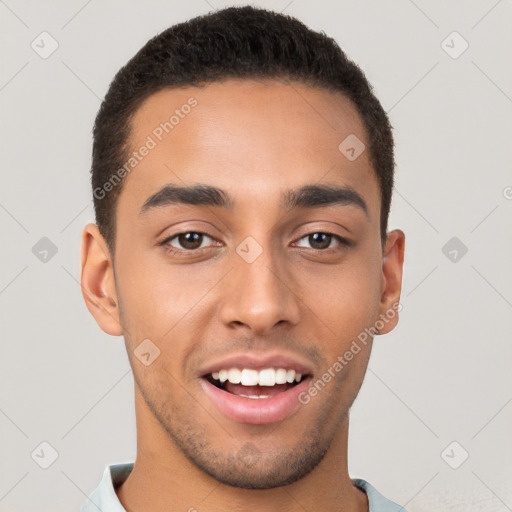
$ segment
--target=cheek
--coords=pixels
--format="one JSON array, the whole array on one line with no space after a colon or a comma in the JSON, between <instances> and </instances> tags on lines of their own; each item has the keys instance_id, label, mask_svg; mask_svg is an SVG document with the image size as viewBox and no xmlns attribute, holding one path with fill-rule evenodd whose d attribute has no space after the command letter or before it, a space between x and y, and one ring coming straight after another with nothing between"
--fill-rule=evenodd
<instances>
[{"instance_id":1,"label":"cheek","mask_svg":"<svg viewBox=\"0 0 512 512\"><path fill-rule=\"evenodd\" d=\"M200 272L191 265L180 266L168 264L161 258L131 254L119 262L119 268L117 274L117 284L121 307L121 319L125 334L127 349L133 352L143 340L148 339L155 343L161 352L158 359L177 378L181 378L181 362L194 350L195 340L203 338L205 334L195 331L205 325L205 307L209 311L212 294L208 293L219 281L223 274L213 268Z\"/></svg>"},{"instance_id":2,"label":"cheek","mask_svg":"<svg viewBox=\"0 0 512 512\"><path fill-rule=\"evenodd\" d=\"M122 305L123 320L127 329L144 335L152 335L158 338L164 335L171 328L178 318L182 317L191 306L196 295L193 291L194 281L187 283L183 273L172 271L170 266L163 264L161 260L132 252L119 259L118 268L116 274L118 291Z\"/></svg>"},{"instance_id":3,"label":"cheek","mask_svg":"<svg viewBox=\"0 0 512 512\"><path fill-rule=\"evenodd\" d=\"M313 313L312 318L315 318L327 328L331 335L337 339L337 350L343 348L343 344L355 338L367 327L371 326L378 317L380 300L380 278L378 260L362 265L360 260L355 259L337 268L333 266L326 271L318 272L304 276L303 294L304 302Z\"/></svg>"}]
</instances>

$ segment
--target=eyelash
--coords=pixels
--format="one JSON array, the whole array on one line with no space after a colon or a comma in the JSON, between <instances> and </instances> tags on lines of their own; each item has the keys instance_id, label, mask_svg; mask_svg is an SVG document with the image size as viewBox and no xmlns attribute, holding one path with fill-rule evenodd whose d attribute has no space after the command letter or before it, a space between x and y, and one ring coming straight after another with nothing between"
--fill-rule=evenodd
<instances>
[{"instance_id":1,"label":"eyelash","mask_svg":"<svg viewBox=\"0 0 512 512\"><path fill-rule=\"evenodd\" d=\"M167 253L174 254L185 253L196 254L204 250L210 247L205 247L194 249L180 249L167 245L169 242L182 235L193 233L201 235L205 235L215 241L215 238L207 233L198 231L183 231L185 232L180 232L173 235L160 242L159 245L164 247L164 249ZM314 231L303 235L298 241L315 234L321 234L330 236L337 240L342 246L349 247L353 245L353 243L343 237L336 234L324 231ZM334 248L318 249L311 248L311 249L325 253L330 253L340 249L335 247Z\"/></svg>"}]
</instances>

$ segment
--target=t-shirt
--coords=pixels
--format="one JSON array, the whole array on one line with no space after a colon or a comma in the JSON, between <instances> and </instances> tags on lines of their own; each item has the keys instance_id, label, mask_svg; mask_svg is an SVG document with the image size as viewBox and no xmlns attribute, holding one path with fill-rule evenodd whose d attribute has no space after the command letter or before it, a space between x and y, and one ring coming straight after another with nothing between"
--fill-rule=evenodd
<instances>
[{"instance_id":1,"label":"t-shirt","mask_svg":"<svg viewBox=\"0 0 512 512\"><path fill-rule=\"evenodd\" d=\"M126 480L133 468L134 462L110 465L106 465L100 485L92 492L86 502L82 507L81 512L98 512L98 510L105 512L126 512L125 508L121 504L114 490ZM359 478L352 479L353 484L365 492L369 502L369 512L407 512L404 508L386 498L381 494L367 481Z\"/></svg>"}]
</instances>

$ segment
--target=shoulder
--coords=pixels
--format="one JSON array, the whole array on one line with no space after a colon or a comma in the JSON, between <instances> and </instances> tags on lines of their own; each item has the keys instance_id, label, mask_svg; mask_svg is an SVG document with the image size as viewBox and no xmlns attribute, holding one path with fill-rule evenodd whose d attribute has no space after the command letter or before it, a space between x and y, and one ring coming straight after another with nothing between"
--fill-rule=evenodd
<instances>
[{"instance_id":1,"label":"shoulder","mask_svg":"<svg viewBox=\"0 0 512 512\"><path fill-rule=\"evenodd\" d=\"M102 478L99 484L92 493L88 496L87 500L83 506L80 512L98 512L98 509L103 510L107 510L111 512L126 512L122 506L116 494L115 489L124 482L132 470L134 465L133 462L119 464L107 465L104 470Z\"/></svg>"},{"instance_id":2,"label":"shoulder","mask_svg":"<svg viewBox=\"0 0 512 512\"><path fill-rule=\"evenodd\" d=\"M367 496L369 504L369 512L407 512L405 508L390 500L385 497L374 487L367 481L359 478L352 479L353 484L365 492Z\"/></svg>"}]
</instances>

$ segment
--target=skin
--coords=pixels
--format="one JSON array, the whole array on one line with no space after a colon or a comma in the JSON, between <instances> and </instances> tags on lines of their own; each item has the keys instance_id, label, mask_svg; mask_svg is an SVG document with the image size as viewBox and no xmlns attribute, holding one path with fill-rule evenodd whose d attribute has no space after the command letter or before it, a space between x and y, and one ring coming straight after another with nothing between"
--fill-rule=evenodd
<instances>
[{"instance_id":1,"label":"skin","mask_svg":"<svg viewBox=\"0 0 512 512\"><path fill-rule=\"evenodd\" d=\"M368 146L363 125L353 105L342 95L299 84L270 81L229 80L199 88L166 89L149 97L138 110L132 124L131 148L139 148L156 127L193 95L199 104L150 152L125 179L116 212L117 225L115 263L95 223L86 225L82 237L82 288L87 307L105 333L124 337L134 376L137 431L137 456L133 472L116 492L126 511L202 510L215 511L368 511L367 495L352 485L347 466L349 411L363 380L371 350L371 341L311 401L280 422L268 425L253 425L236 422L222 415L199 385L199 370L211 360L239 351L296 355L312 364L314 377L320 377L367 327L373 326L400 298L405 236L401 230L390 231L383 245L380 236L380 190L367 150L351 163L337 147L352 132ZM169 182L181 185L204 183L223 188L235 199L234 209L176 204L138 214L146 199ZM280 207L280 193L299 186L319 183L353 187L366 201L368 214L355 205L335 205L290 211ZM181 231L207 233L193 250L176 238L166 244L182 252L171 255L158 243ZM264 251L253 263L247 263L235 250L248 235L254 238ZM160 356L146 367L133 354L143 339L149 339L160 349ZM308 235L328 232L348 239L353 245L346 247L333 238L317 245ZM398 312L378 333L391 332L398 320Z\"/></svg>"}]
</instances>

